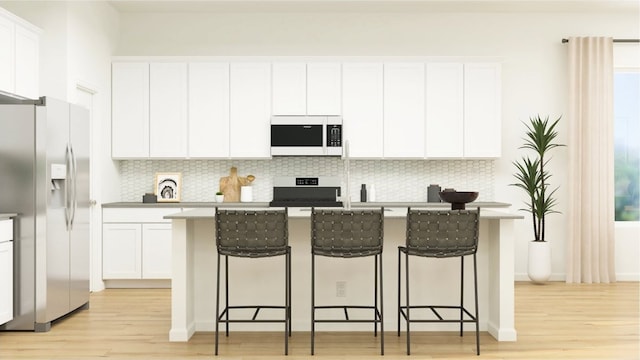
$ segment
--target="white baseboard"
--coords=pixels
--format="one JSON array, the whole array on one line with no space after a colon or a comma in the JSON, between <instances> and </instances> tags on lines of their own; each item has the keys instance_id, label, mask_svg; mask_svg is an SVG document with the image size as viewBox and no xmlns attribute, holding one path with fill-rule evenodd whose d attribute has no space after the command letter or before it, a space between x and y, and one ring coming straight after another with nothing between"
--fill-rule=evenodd
<instances>
[{"instance_id":1,"label":"white baseboard","mask_svg":"<svg viewBox=\"0 0 640 360\"><path fill-rule=\"evenodd\" d=\"M640 281L640 274L636 273L616 273L616 280L622 282L636 282ZM566 274L562 273L553 273L548 281L566 281ZM526 282L531 281L526 273L517 273L513 276L515 281L524 281Z\"/></svg>"}]
</instances>

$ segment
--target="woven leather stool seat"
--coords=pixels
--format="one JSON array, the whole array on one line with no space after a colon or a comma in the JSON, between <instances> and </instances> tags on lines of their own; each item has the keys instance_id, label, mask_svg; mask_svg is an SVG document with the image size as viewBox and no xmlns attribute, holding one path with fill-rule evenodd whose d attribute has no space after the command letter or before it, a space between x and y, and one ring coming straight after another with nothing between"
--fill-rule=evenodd
<instances>
[{"instance_id":1,"label":"woven leather stool seat","mask_svg":"<svg viewBox=\"0 0 640 360\"><path fill-rule=\"evenodd\" d=\"M374 324L374 335L377 336L378 323L380 327L381 354L384 354L382 282L382 258L384 225L384 208L372 210L365 209L351 210L323 209L312 209L311 220L312 281L311 307L312 317L311 342L311 354L314 355L315 341L315 323L361 322L370 322ZM374 304L365 306L347 305L318 306L315 302L315 280L316 256L340 258L374 257ZM342 309L345 315L345 319L316 319L316 311L323 309ZM348 309L369 309L373 311L373 318L364 320L349 318Z\"/></svg>"}]
</instances>

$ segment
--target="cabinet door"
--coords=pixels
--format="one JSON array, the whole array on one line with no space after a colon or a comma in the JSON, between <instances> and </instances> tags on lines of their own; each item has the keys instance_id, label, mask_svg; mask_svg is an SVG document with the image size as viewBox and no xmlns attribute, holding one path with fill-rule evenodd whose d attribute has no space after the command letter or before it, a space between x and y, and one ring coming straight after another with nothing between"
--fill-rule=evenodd
<instances>
[{"instance_id":1,"label":"cabinet door","mask_svg":"<svg viewBox=\"0 0 640 360\"><path fill-rule=\"evenodd\" d=\"M149 158L149 65L145 63L112 63L112 158Z\"/></svg>"},{"instance_id":2,"label":"cabinet door","mask_svg":"<svg viewBox=\"0 0 640 360\"><path fill-rule=\"evenodd\" d=\"M342 68L343 94L343 116L344 138L349 141L349 152L351 158L383 158L383 67L381 63L345 63Z\"/></svg>"},{"instance_id":3,"label":"cabinet door","mask_svg":"<svg viewBox=\"0 0 640 360\"><path fill-rule=\"evenodd\" d=\"M142 226L139 224L103 224L103 279L141 279L142 274L141 261L142 239Z\"/></svg>"},{"instance_id":4,"label":"cabinet door","mask_svg":"<svg viewBox=\"0 0 640 360\"><path fill-rule=\"evenodd\" d=\"M341 115L341 101L342 97L341 90L341 67L340 63L307 63L307 115Z\"/></svg>"},{"instance_id":5,"label":"cabinet door","mask_svg":"<svg viewBox=\"0 0 640 360\"><path fill-rule=\"evenodd\" d=\"M190 63L189 67L188 96L189 105L188 138L188 156L192 158L225 158L229 156L229 63Z\"/></svg>"},{"instance_id":6,"label":"cabinet door","mask_svg":"<svg viewBox=\"0 0 640 360\"><path fill-rule=\"evenodd\" d=\"M171 279L172 261L172 255L171 251L172 247L172 232L171 224L142 224L142 279Z\"/></svg>"},{"instance_id":7,"label":"cabinet door","mask_svg":"<svg viewBox=\"0 0 640 360\"><path fill-rule=\"evenodd\" d=\"M463 126L464 90L463 63L431 63L426 65L426 119L425 130L426 148L425 157L430 158L461 158L463 154L463 138L464 130Z\"/></svg>"},{"instance_id":8,"label":"cabinet door","mask_svg":"<svg viewBox=\"0 0 640 360\"><path fill-rule=\"evenodd\" d=\"M236 63L230 65L230 157L235 158L270 158L270 127L271 105L271 67L269 63Z\"/></svg>"},{"instance_id":9,"label":"cabinet door","mask_svg":"<svg viewBox=\"0 0 640 360\"><path fill-rule=\"evenodd\" d=\"M15 34L15 93L30 98L36 99L39 95L39 35L33 32L20 26L16 25Z\"/></svg>"},{"instance_id":10,"label":"cabinet door","mask_svg":"<svg viewBox=\"0 0 640 360\"><path fill-rule=\"evenodd\" d=\"M150 154L151 158L184 158L187 154L187 63L151 63L150 68Z\"/></svg>"},{"instance_id":11,"label":"cabinet door","mask_svg":"<svg viewBox=\"0 0 640 360\"><path fill-rule=\"evenodd\" d=\"M500 64L490 63L473 63L464 65L464 157L471 158L493 158L501 156L501 72Z\"/></svg>"},{"instance_id":12,"label":"cabinet door","mask_svg":"<svg viewBox=\"0 0 640 360\"><path fill-rule=\"evenodd\" d=\"M12 93L16 92L15 91L15 26L13 22L0 14L0 90Z\"/></svg>"},{"instance_id":13,"label":"cabinet door","mask_svg":"<svg viewBox=\"0 0 640 360\"><path fill-rule=\"evenodd\" d=\"M306 63L274 63L272 66L272 85L273 97L272 101L273 115L306 115L307 101L307 80Z\"/></svg>"},{"instance_id":14,"label":"cabinet door","mask_svg":"<svg viewBox=\"0 0 640 360\"><path fill-rule=\"evenodd\" d=\"M424 64L420 63L392 63L384 65L384 158L423 158L425 153L425 105L425 87Z\"/></svg>"},{"instance_id":15,"label":"cabinet door","mask_svg":"<svg viewBox=\"0 0 640 360\"><path fill-rule=\"evenodd\" d=\"M13 242L4 242L0 244L0 325L5 323L13 319Z\"/></svg>"}]
</instances>

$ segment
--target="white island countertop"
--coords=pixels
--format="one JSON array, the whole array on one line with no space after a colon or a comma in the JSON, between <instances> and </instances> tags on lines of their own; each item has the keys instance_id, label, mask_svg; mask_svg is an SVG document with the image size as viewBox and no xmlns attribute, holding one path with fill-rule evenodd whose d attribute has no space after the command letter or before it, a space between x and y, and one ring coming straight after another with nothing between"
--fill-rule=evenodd
<instances>
[{"instance_id":1,"label":"white island countertop","mask_svg":"<svg viewBox=\"0 0 640 360\"><path fill-rule=\"evenodd\" d=\"M214 218L214 207L208 208L198 208L182 211L181 212L164 216L165 219L183 219L187 220L204 219L209 219ZM489 210L481 207L481 219L524 219L522 215L511 213L504 209L497 210L493 209ZM406 217L407 211L407 207L399 207L395 206L385 206L385 218L401 218ZM294 207L288 209L288 216L291 218L305 218L310 216L311 207ZM270 209L278 209L274 208L253 205L255 206L243 206L238 208L259 210ZM382 207L370 204L366 206L360 205L354 207L352 203L352 209L365 208L376 208ZM441 207L434 208L430 206L416 206L411 208L423 208L444 209ZM225 208L235 208L232 206L225 206ZM468 209L474 209L472 206ZM332 208L335 209L343 209L341 208Z\"/></svg>"}]
</instances>

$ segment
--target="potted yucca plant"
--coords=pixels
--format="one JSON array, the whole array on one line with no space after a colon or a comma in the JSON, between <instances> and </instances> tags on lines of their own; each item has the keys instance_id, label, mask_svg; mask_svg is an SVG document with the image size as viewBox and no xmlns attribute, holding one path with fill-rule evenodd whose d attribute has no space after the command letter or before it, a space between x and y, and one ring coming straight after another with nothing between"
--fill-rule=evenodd
<instances>
[{"instance_id":1,"label":"potted yucca plant","mask_svg":"<svg viewBox=\"0 0 640 360\"><path fill-rule=\"evenodd\" d=\"M550 123L548 115L544 120L539 115L530 119L529 124L525 124L527 130L523 139L525 143L519 148L533 150L535 157L523 156L520 161L513 162L517 170L514 175L517 182L511 185L521 188L527 195L526 208L520 209L532 213L533 240L529 243L528 266L528 274L530 279L535 282L542 282L548 280L551 274L551 255L550 246L545 237L546 224L545 219L547 214L558 213L554 209L557 203L554 195L558 188L551 188L550 181L551 175L547 167L549 159L549 151L556 147L565 146L554 142L558 134L556 128L561 117Z\"/></svg>"}]
</instances>

